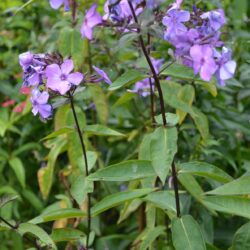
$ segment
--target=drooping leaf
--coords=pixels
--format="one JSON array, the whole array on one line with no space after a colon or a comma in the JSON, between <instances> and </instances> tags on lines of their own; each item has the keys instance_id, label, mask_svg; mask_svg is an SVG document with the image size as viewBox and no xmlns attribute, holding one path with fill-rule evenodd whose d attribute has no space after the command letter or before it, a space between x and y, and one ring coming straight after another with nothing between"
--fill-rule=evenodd
<instances>
[{"instance_id":1,"label":"drooping leaf","mask_svg":"<svg viewBox=\"0 0 250 250\"><path fill-rule=\"evenodd\" d=\"M148 194L154 190L152 189L137 189L130 191L126 191L113 194L106 197L92 207L91 212L92 216L95 216L111 208L119 205L127 201L142 197Z\"/></svg>"},{"instance_id":2,"label":"drooping leaf","mask_svg":"<svg viewBox=\"0 0 250 250\"><path fill-rule=\"evenodd\" d=\"M239 228L235 234L233 239L232 248L229 249L231 250L246 250L250 249L250 221Z\"/></svg>"},{"instance_id":3,"label":"drooping leaf","mask_svg":"<svg viewBox=\"0 0 250 250\"><path fill-rule=\"evenodd\" d=\"M25 188L25 169L22 162L20 158L16 157L9 159L9 163L11 167L15 173L18 180L23 188Z\"/></svg>"},{"instance_id":4,"label":"drooping leaf","mask_svg":"<svg viewBox=\"0 0 250 250\"><path fill-rule=\"evenodd\" d=\"M195 91L193 87L194 86L188 85L184 85L180 90L177 96L177 98L185 103L186 103L187 106L192 107L192 104L194 100L195 95ZM179 109L178 110L177 108L176 113L179 117L179 124L182 124L187 114L188 113Z\"/></svg>"},{"instance_id":5,"label":"drooping leaf","mask_svg":"<svg viewBox=\"0 0 250 250\"><path fill-rule=\"evenodd\" d=\"M153 167L155 171L163 183L165 183L165 181L170 169L173 162L174 157L177 151L177 130L175 127L167 128L161 127L156 129L152 135L152 138L150 146L151 150L151 158Z\"/></svg>"},{"instance_id":6,"label":"drooping leaf","mask_svg":"<svg viewBox=\"0 0 250 250\"><path fill-rule=\"evenodd\" d=\"M22 235L23 235L27 233L34 235L37 238L43 243L47 245L47 248L56 249L58 249L57 248L53 241L47 233L40 227L31 223L21 223L18 228L18 232Z\"/></svg>"},{"instance_id":7,"label":"drooping leaf","mask_svg":"<svg viewBox=\"0 0 250 250\"><path fill-rule=\"evenodd\" d=\"M144 200L151 203L156 207L160 208L164 210L169 210L173 212L176 212L175 198L173 194L172 194L168 191L159 191L157 192L153 192L149 194L144 198L142 199Z\"/></svg>"},{"instance_id":8,"label":"drooping leaf","mask_svg":"<svg viewBox=\"0 0 250 250\"><path fill-rule=\"evenodd\" d=\"M84 127L84 132L88 134L89 135L107 136L125 136L125 135L121 133L107 127L103 125L96 124L94 125L88 125Z\"/></svg>"},{"instance_id":9,"label":"drooping leaf","mask_svg":"<svg viewBox=\"0 0 250 250\"><path fill-rule=\"evenodd\" d=\"M103 168L90 175L89 175L88 179L94 181L128 181L150 177L155 176L156 174L152 166L150 161L136 160L131 160L129 161L123 162Z\"/></svg>"},{"instance_id":10,"label":"drooping leaf","mask_svg":"<svg viewBox=\"0 0 250 250\"><path fill-rule=\"evenodd\" d=\"M206 250L205 242L198 223L194 220L192 216L188 215L185 215L180 218L174 218L172 222L172 238L174 246L176 250Z\"/></svg>"},{"instance_id":11,"label":"drooping leaf","mask_svg":"<svg viewBox=\"0 0 250 250\"><path fill-rule=\"evenodd\" d=\"M226 184L215 189L211 191L207 192L207 194L216 195L224 195L222 196L231 195L249 195L250 193L250 176L244 176L236 180L234 180Z\"/></svg>"},{"instance_id":12,"label":"drooping leaf","mask_svg":"<svg viewBox=\"0 0 250 250\"><path fill-rule=\"evenodd\" d=\"M148 77L144 74L136 70L130 70L128 71L127 71L122 75L115 80L109 88L109 90L113 91L118 89L122 87L128 86L130 84L136 83L136 82Z\"/></svg>"},{"instance_id":13,"label":"drooping leaf","mask_svg":"<svg viewBox=\"0 0 250 250\"><path fill-rule=\"evenodd\" d=\"M36 217L29 221L30 223L37 224L53 221L61 219L71 218L86 217L86 213L78 209L74 208L60 208L62 209L55 210L48 212L47 212Z\"/></svg>"},{"instance_id":14,"label":"drooping leaf","mask_svg":"<svg viewBox=\"0 0 250 250\"><path fill-rule=\"evenodd\" d=\"M205 196L207 197L203 197L203 203L208 207L219 212L236 215L248 218L250 218L250 199L245 197L227 196Z\"/></svg>"},{"instance_id":15,"label":"drooping leaf","mask_svg":"<svg viewBox=\"0 0 250 250\"><path fill-rule=\"evenodd\" d=\"M224 183L226 183L232 180L233 180L233 178L225 172L219 168L211 164L204 162L186 162L188 163L183 163L179 164L180 172L179 170L180 175L182 173L187 173L192 174L203 177L208 178Z\"/></svg>"}]
</instances>

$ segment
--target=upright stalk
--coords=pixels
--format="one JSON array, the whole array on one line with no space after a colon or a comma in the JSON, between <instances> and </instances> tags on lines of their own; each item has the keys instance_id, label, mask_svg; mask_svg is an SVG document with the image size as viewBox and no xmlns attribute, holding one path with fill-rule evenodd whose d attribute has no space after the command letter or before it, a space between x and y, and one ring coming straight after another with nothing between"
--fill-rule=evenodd
<instances>
[{"instance_id":1,"label":"upright stalk","mask_svg":"<svg viewBox=\"0 0 250 250\"><path fill-rule=\"evenodd\" d=\"M159 79L157 74L150 57L147 50L142 36L140 32L140 26L139 28L138 26L137 31L139 35L139 40L141 48L149 66L156 85L156 86L159 96L161 111L162 118L164 127L168 126L167 125L167 122L165 109L163 95ZM178 182L176 168L174 162L172 165L172 171L173 183L175 192L176 210L177 217L181 217L180 210L180 203L178 189ZM127 0L130 7L135 23L139 26L138 20L133 6L131 0Z\"/></svg>"},{"instance_id":2,"label":"upright stalk","mask_svg":"<svg viewBox=\"0 0 250 250\"><path fill-rule=\"evenodd\" d=\"M80 127L79 123L75 109L73 96L72 93L69 92L69 98L72 111L76 127L77 131L79 137L83 155L85 166L86 178L89 174L87 157L86 150L86 148L84 142L82 133ZM88 250L89 242L89 238L91 227L91 210L90 212L91 204L91 196L89 192L87 195L87 234L86 243L86 247Z\"/></svg>"}]
</instances>

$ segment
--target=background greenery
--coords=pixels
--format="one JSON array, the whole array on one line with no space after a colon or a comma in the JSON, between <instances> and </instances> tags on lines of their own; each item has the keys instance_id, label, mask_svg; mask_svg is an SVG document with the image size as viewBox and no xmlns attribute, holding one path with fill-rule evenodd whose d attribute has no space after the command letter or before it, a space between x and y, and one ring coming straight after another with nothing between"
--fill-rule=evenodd
<instances>
[{"instance_id":1,"label":"background greenery","mask_svg":"<svg viewBox=\"0 0 250 250\"><path fill-rule=\"evenodd\" d=\"M170 93L178 100L185 101L183 96L189 99L185 104L199 109L199 122L189 115L179 126L178 152L176 158L180 172L179 180L181 188L182 213L192 215L199 223L209 249L229 249L237 239L240 245L234 244L233 249L249 249L250 224L246 224L250 217L250 180L249 176L250 166L250 32L249 25L250 5L247 0L230 0L197 1L200 8L209 10L220 7L225 10L228 21L222 38L233 50L233 54L238 66L235 79L229 81L226 87L216 86L213 82L206 85L202 83L192 85L190 79L186 79L187 72L170 70L167 74L179 80L179 85ZM23 223L48 212L73 207L71 196L82 206L82 212L86 211L85 197L88 190L92 191L92 182L88 182L84 176L83 164L77 136L73 133L65 133L48 140L40 140L50 133L66 126L72 126L73 120L68 104L57 109L53 120L43 123L31 114L28 103L22 113L15 113L12 107L0 107L0 195L12 194L19 195L17 199L0 208L1 216L13 223L17 221ZM96 33L97 40L92 44L80 38L80 33L71 28L70 13L52 10L47 1L33 1L20 10L25 1L17 0L5 0L0 2L0 103L10 99L16 100L16 106L30 97L20 95L19 90L22 82L21 69L18 63L18 55L28 50L38 53L58 51L65 56L72 56L78 68L83 72L88 71L90 63L105 69L113 80L133 66L144 67L136 44L132 39L101 28ZM87 136L86 140L92 171L124 161L135 159L148 160L145 149L147 142L142 143L145 134L151 132L150 123L149 100L128 92L124 89L110 92L104 84L100 87L89 84L85 91L76 96L79 118ZM126 200L119 206L110 205L111 209L97 210L92 229L95 235L93 249L137 249L136 239L146 239L150 242L139 249L152 249L152 235L160 236L154 244L155 249L172 249L171 237L168 230L168 242L164 235L165 211L171 219L174 212L165 208L168 204L159 204L160 196L155 199L145 194L134 194L136 199ZM240 184L242 190L225 197L225 190L221 192L222 196L204 198L204 192L211 190L228 181L228 176L222 181L193 171L185 171L185 162L209 162L224 171L234 179L241 177L246 178L245 185ZM109 195L125 190L135 190L139 185L139 180L123 181L116 182L96 182L92 199L94 204ZM60 216L56 215L45 223L39 224L55 241L59 249L64 249L71 240L59 236L58 228L72 228L73 220L65 215ZM0 227L0 249L26 249L32 245L23 239L16 231L8 230L1 222ZM155 47L154 56L169 60L168 46L165 42L155 39ZM142 211L148 198L152 203L147 203L147 224L153 223L150 219L155 218L159 226L150 231L143 230ZM184 117L186 113L166 98L168 112L177 112ZM79 1L79 28L85 10L92 2ZM85 239L79 231L72 236L71 243L76 246L78 240ZM86 124L100 124L114 130L109 131L86 126ZM244 224L243 233L238 238L234 238L237 231ZM84 221L77 229L84 231L87 227ZM75 212L75 217L82 216L79 212L68 210L69 214ZM184 1L186 8L190 7L192 1ZM94 101L96 110L90 108ZM67 186L72 187L70 196ZM121 136L114 131L118 131L126 136ZM201 163L197 163L199 167L204 167ZM235 199L242 199L239 203ZM165 190L169 189L166 183ZM184 85L184 80L189 83Z\"/></svg>"}]
</instances>

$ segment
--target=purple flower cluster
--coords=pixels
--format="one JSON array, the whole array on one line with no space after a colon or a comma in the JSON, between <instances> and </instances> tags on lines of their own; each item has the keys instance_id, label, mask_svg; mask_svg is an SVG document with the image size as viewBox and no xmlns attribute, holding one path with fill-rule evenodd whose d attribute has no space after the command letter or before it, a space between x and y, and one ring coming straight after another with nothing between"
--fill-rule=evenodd
<instances>
[{"instance_id":1,"label":"purple flower cluster","mask_svg":"<svg viewBox=\"0 0 250 250\"><path fill-rule=\"evenodd\" d=\"M221 85L225 85L224 81L233 77L236 67L235 61L231 60L231 50L227 48L223 47L223 43L220 39L221 29L226 22L224 13L222 9L215 10L203 13L194 6L192 14L188 11L180 9L182 1L177 0L167 12L166 16L163 17L162 23L167 27L164 35L164 39L171 43L175 48L175 56L177 60L181 60L183 64L193 68L195 75L199 73L201 78L205 81L210 81L214 74Z\"/></svg>"},{"instance_id":2,"label":"purple flower cluster","mask_svg":"<svg viewBox=\"0 0 250 250\"><path fill-rule=\"evenodd\" d=\"M35 116L39 113L42 119L47 119L52 115L53 111L52 106L48 103L51 96L63 96L83 82L84 78L83 74L79 72L72 72L74 68L73 61L70 59L62 60L61 56L54 54L33 54L29 51L19 55L19 62L23 70L23 87L33 88L32 92L31 101L33 107L32 111ZM111 85L111 81L105 72L99 68L95 68L95 69L99 76L99 78L92 82L97 82L104 81Z\"/></svg>"}]
</instances>

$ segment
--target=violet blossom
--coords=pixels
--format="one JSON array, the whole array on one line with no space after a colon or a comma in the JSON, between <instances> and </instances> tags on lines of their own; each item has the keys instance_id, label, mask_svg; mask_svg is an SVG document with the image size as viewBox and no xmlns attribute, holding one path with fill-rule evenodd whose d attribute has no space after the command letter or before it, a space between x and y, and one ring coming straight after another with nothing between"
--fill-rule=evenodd
<instances>
[{"instance_id":1,"label":"violet blossom","mask_svg":"<svg viewBox=\"0 0 250 250\"><path fill-rule=\"evenodd\" d=\"M50 117L52 114L52 106L49 104L48 103L49 95L47 91L40 92L39 89L35 88L34 90L33 88L31 99L30 98L32 105L32 112L35 116L36 115L39 113L42 119L46 119Z\"/></svg>"},{"instance_id":2,"label":"violet blossom","mask_svg":"<svg viewBox=\"0 0 250 250\"><path fill-rule=\"evenodd\" d=\"M97 81L102 81L102 80L108 84L112 84L112 82L106 73L107 72L105 72L101 69L95 66L93 66L93 68L100 77Z\"/></svg>"},{"instance_id":3,"label":"violet blossom","mask_svg":"<svg viewBox=\"0 0 250 250\"><path fill-rule=\"evenodd\" d=\"M97 4L93 4L89 10L88 10L86 14L82 25L81 30L82 37L86 37L87 39L92 40L93 38L93 31L94 27L101 23L102 23L102 18L98 12L97 11L96 12Z\"/></svg>"},{"instance_id":4,"label":"violet blossom","mask_svg":"<svg viewBox=\"0 0 250 250\"><path fill-rule=\"evenodd\" d=\"M70 4L69 0L51 0L49 1L52 8L54 9L58 9L63 5L64 5L64 9L65 11L69 11L70 9Z\"/></svg>"},{"instance_id":5,"label":"violet blossom","mask_svg":"<svg viewBox=\"0 0 250 250\"><path fill-rule=\"evenodd\" d=\"M71 87L75 85L75 86L79 85L82 81L84 77L82 73L79 72L69 73L73 70L74 66L73 61L70 59L66 59L60 66L57 64L52 64L46 67L46 73L47 81L46 86L52 90L58 92L62 95L66 94L71 88Z\"/></svg>"},{"instance_id":6,"label":"violet blossom","mask_svg":"<svg viewBox=\"0 0 250 250\"><path fill-rule=\"evenodd\" d=\"M199 46L201 45L194 45L190 50L190 57L191 55L193 62L193 66L194 72L196 75L199 71L200 73L201 80L202 79L206 81L210 81L212 77L212 75L216 72L217 68L217 66L214 60L213 55L213 51L211 47L207 45Z\"/></svg>"}]
</instances>

